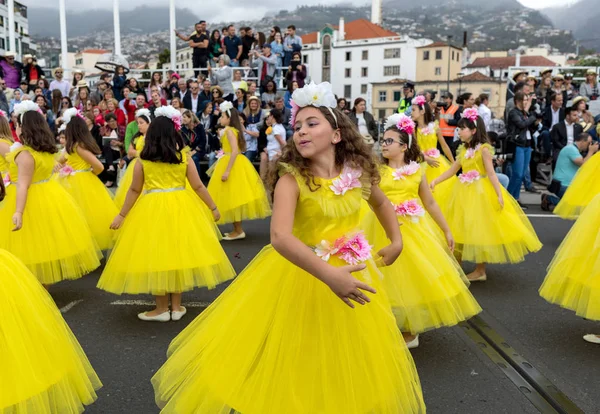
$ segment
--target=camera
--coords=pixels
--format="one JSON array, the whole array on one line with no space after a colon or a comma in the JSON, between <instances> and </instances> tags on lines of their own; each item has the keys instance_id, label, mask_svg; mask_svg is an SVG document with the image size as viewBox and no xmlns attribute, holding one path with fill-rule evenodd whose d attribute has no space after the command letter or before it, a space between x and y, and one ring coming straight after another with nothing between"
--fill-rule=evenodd
<instances>
[{"instance_id":1,"label":"camera","mask_svg":"<svg viewBox=\"0 0 600 414\"><path fill-rule=\"evenodd\" d=\"M449 105L445 102L436 102L436 107L439 108L446 110L447 110L448 106Z\"/></svg>"}]
</instances>

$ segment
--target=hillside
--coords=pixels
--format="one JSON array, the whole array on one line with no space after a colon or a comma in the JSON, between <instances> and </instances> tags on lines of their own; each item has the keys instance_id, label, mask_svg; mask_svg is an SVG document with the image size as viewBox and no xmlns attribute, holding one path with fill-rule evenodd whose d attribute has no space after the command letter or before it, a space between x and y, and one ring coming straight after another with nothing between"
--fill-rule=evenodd
<instances>
[{"instance_id":1,"label":"hillside","mask_svg":"<svg viewBox=\"0 0 600 414\"><path fill-rule=\"evenodd\" d=\"M169 11L167 7L154 7L143 6L127 11L121 11L120 15L121 31L122 35L137 33L147 33L168 30L169 26ZM113 14L111 10L73 11L67 9L67 15L68 37L74 37L92 35L97 31L113 31ZM54 8L40 8L30 7L28 11L30 34L33 38L54 37L60 37L60 27L58 10ZM198 17L190 9L176 9L176 20L179 26L189 26L198 21Z\"/></svg>"},{"instance_id":2,"label":"hillside","mask_svg":"<svg viewBox=\"0 0 600 414\"><path fill-rule=\"evenodd\" d=\"M600 26L598 23L600 20L600 9L598 9L598 0L582 0L570 6L557 7L544 9L541 12L550 19L556 27L567 30L572 30L576 39L579 39L582 46L600 51Z\"/></svg>"}]
</instances>

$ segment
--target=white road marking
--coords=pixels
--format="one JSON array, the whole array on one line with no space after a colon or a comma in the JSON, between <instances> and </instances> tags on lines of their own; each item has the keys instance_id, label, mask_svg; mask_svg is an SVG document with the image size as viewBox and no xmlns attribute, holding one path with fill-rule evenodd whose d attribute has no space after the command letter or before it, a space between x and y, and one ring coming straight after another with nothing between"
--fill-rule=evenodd
<instances>
[{"instance_id":1,"label":"white road marking","mask_svg":"<svg viewBox=\"0 0 600 414\"><path fill-rule=\"evenodd\" d=\"M69 303L61 308L60 307L60 312L64 314L65 313L66 313L70 310L75 306L84 301L81 299L79 300L73 301Z\"/></svg>"},{"instance_id":2,"label":"white road marking","mask_svg":"<svg viewBox=\"0 0 600 414\"><path fill-rule=\"evenodd\" d=\"M111 305L124 306L155 306L155 301L135 300L119 300L110 303ZM186 307L197 308L205 308L209 306L212 302L185 302L181 304Z\"/></svg>"},{"instance_id":3,"label":"white road marking","mask_svg":"<svg viewBox=\"0 0 600 414\"><path fill-rule=\"evenodd\" d=\"M558 218L560 219L562 217L552 214L526 214L527 217L540 218Z\"/></svg>"}]
</instances>

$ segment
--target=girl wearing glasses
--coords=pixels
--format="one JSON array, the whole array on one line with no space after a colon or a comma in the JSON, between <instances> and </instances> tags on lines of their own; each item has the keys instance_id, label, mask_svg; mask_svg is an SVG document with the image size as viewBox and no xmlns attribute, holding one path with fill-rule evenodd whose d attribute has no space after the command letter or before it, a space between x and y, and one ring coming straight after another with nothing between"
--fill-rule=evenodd
<instances>
[{"instance_id":1,"label":"girl wearing glasses","mask_svg":"<svg viewBox=\"0 0 600 414\"><path fill-rule=\"evenodd\" d=\"M383 164L380 168L381 180L379 187L393 204L405 245L409 246L392 265L380 268L384 276L383 285L390 300L394 316L409 348L416 348L419 343L419 333L445 326L452 326L473 316L482 310L469 291L463 271L452 254L455 242L449 226L431 192L425 177L421 150L414 136L415 124L405 114L395 114L387 119L385 133L381 143ZM375 245L375 250L380 249L389 243L384 230L370 209L366 219L373 235L369 238Z\"/></svg>"}]
</instances>

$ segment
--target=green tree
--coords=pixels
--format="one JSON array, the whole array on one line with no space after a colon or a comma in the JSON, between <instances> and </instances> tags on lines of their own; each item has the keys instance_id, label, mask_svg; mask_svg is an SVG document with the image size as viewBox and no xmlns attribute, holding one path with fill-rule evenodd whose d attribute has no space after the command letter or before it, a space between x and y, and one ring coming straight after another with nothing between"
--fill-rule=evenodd
<instances>
[{"instance_id":1,"label":"green tree","mask_svg":"<svg viewBox=\"0 0 600 414\"><path fill-rule=\"evenodd\" d=\"M164 49L159 53L158 58L157 68L162 70L163 64L168 63L170 63L170 53L169 49Z\"/></svg>"}]
</instances>

